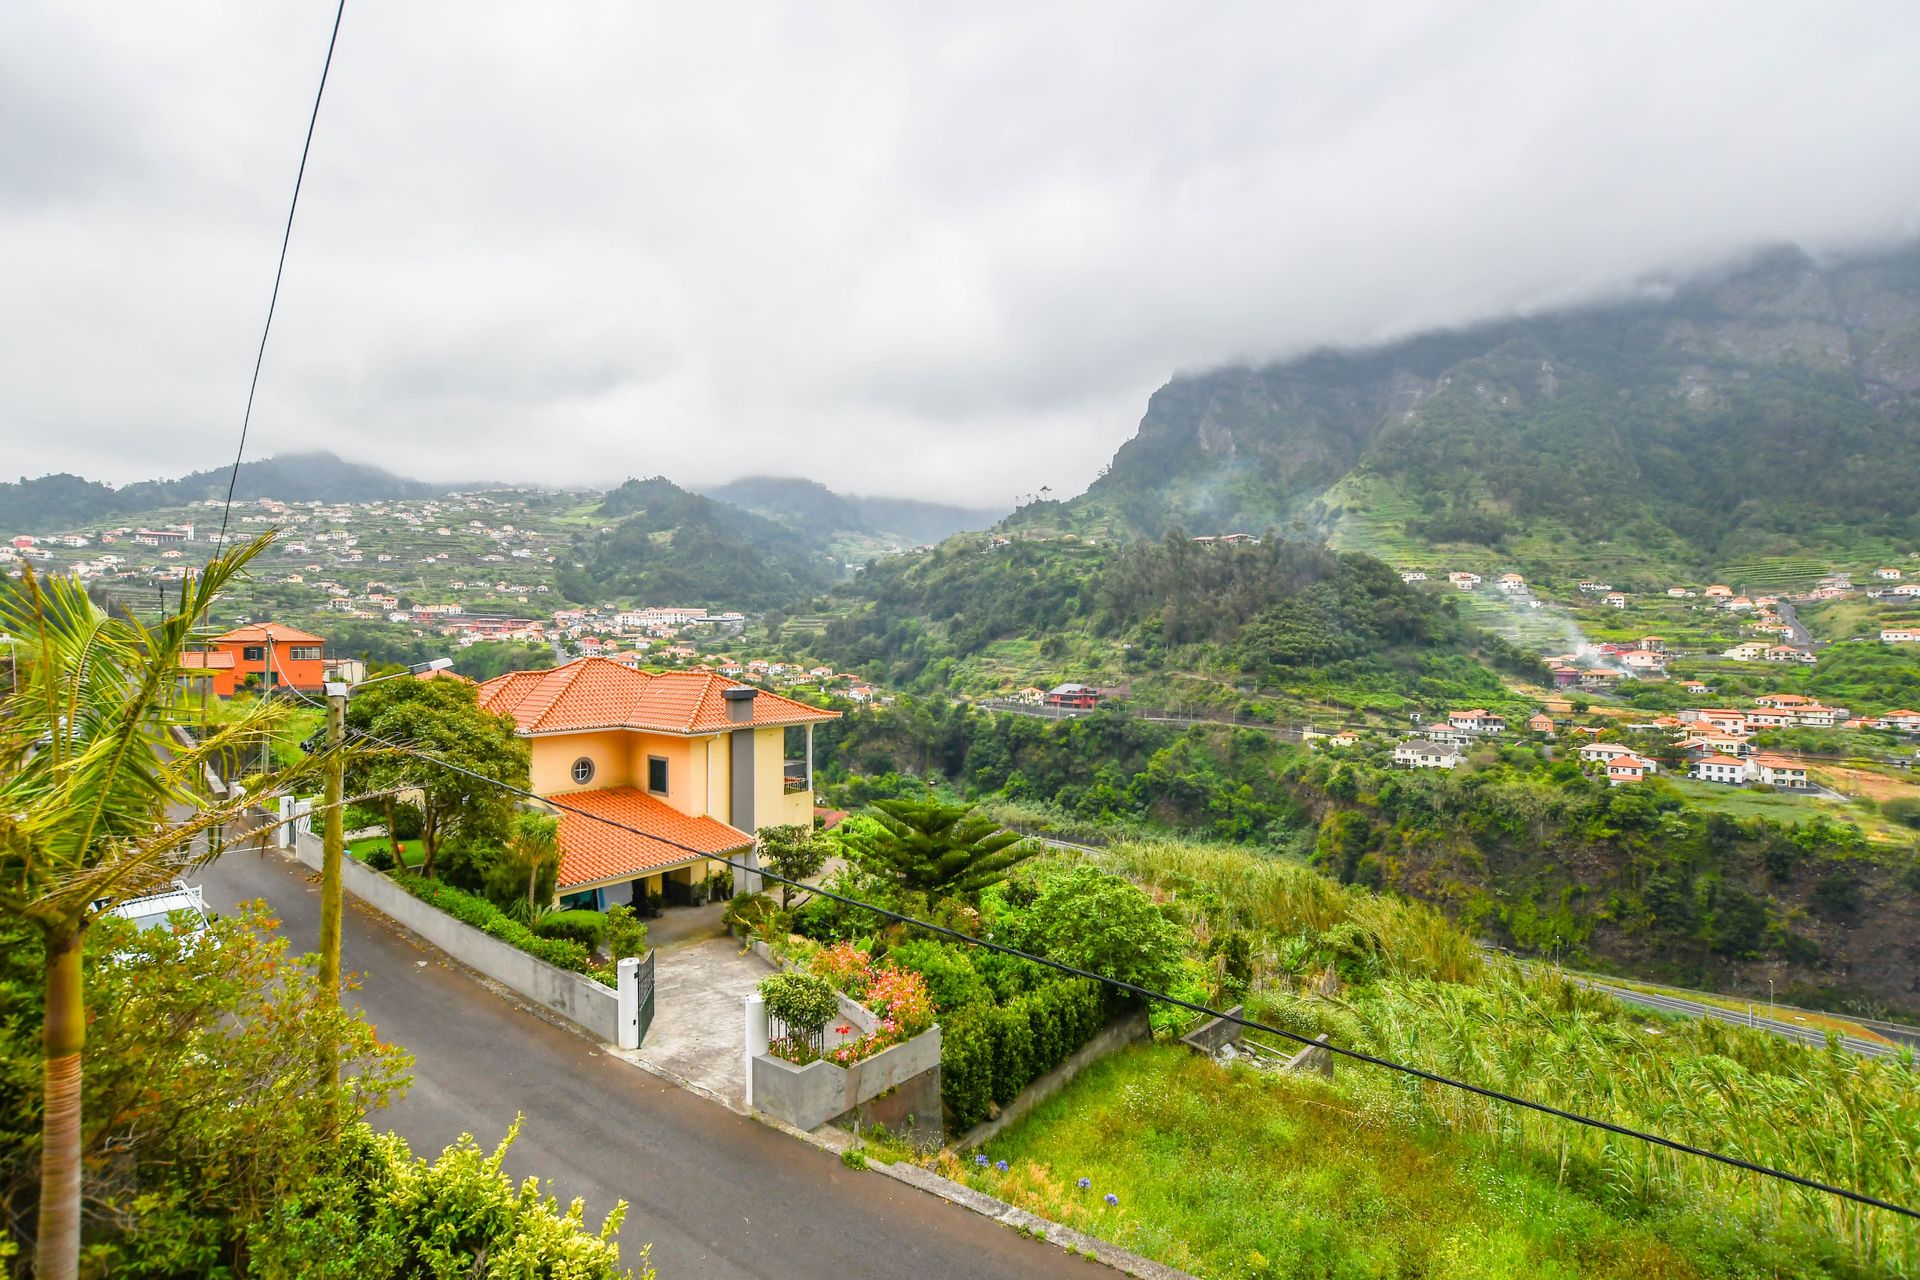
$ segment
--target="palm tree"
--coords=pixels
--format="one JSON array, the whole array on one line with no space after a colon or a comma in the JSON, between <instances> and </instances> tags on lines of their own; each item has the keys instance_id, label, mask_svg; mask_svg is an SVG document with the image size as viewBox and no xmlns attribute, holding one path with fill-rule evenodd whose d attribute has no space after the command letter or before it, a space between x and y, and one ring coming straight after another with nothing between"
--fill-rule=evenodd
<instances>
[{"instance_id":1,"label":"palm tree","mask_svg":"<svg viewBox=\"0 0 1920 1280\"><path fill-rule=\"evenodd\" d=\"M41 579L28 568L16 579L0 579L0 630L9 640L10 681L0 695L0 910L37 926L45 946L41 1187L36 1238L36 1274L44 1280L66 1280L77 1273L81 1202L81 1070L85 1023L82 945L89 918L106 902L150 892L205 854L205 833L265 798L267 789L256 785L249 795L213 799L205 782L208 762L224 753L250 750L284 715L284 709L265 707L194 744L173 732L195 721L181 689L186 652L216 595L268 543L271 534L213 559L199 576L183 583L179 610L150 627L130 616L108 614L95 605L75 579Z\"/></svg>"}]
</instances>

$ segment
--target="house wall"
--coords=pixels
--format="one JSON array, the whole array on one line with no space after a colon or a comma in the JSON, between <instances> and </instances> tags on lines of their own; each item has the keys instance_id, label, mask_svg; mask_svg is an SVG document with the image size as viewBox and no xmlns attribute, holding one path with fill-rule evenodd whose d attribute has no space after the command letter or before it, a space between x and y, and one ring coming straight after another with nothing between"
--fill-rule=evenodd
<instances>
[{"instance_id":1,"label":"house wall","mask_svg":"<svg viewBox=\"0 0 1920 1280\"><path fill-rule=\"evenodd\" d=\"M536 794L546 795L635 784L631 773L632 751L629 734L619 729L531 738L530 787ZM584 787L574 782L571 776L572 763L582 755L592 759L595 766L594 778Z\"/></svg>"},{"instance_id":2,"label":"house wall","mask_svg":"<svg viewBox=\"0 0 1920 1280\"><path fill-rule=\"evenodd\" d=\"M706 813L724 821L730 821L731 805L731 753L728 735L718 734L702 739L706 793Z\"/></svg>"},{"instance_id":3,"label":"house wall","mask_svg":"<svg viewBox=\"0 0 1920 1280\"><path fill-rule=\"evenodd\" d=\"M780 727L752 729L753 738L755 828L780 824L786 821L784 799L784 771L785 729Z\"/></svg>"},{"instance_id":4,"label":"house wall","mask_svg":"<svg viewBox=\"0 0 1920 1280\"><path fill-rule=\"evenodd\" d=\"M691 743L689 739L633 732L624 735L630 755L627 768L632 787L647 791L649 757L666 759L668 767L668 791L662 798L675 809L697 816L704 815L706 797L703 776L696 780L693 774ZM704 775L704 751L700 755L700 771Z\"/></svg>"}]
</instances>

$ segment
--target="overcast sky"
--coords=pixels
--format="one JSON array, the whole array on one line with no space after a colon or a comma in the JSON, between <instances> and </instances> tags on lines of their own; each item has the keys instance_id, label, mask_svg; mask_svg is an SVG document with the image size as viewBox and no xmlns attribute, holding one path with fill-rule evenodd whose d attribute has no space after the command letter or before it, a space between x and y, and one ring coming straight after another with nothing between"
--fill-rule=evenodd
<instances>
[{"instance_id":1,"label":"overcast sky","mask_svg":"<svg viewBox=\"0 0 1920 1280\"><path fill-rule=\"evenodd\" d=\"M426 478L601 484L658 472L692 484L754 473L805 474L844 490L1001 502L1044 485L1075 493L1133 432L1148 395L1173 372L1360 341L1597 294L1776 240L1838 250L1920 234L1920 4L1718 3L1042 4L355 3L349 3L317 134L248 448L250 457L319 446ZM329 2L16 3L0 44L0 401L9 475L69 470L118 483L216 465L231 455L332 6Z\"/></svg>"}]
</instances>

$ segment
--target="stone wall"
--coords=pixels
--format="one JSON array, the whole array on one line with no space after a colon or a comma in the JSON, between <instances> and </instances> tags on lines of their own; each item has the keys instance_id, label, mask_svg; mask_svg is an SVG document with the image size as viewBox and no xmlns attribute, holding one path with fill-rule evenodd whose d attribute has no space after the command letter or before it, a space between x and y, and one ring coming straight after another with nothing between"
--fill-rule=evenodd
<instances>
[{"instance_id":1,"label":"stone wall","mask_svg":"<svg viewBox=\"0 0 1920 1280\"><path fill-rule=\"evenodd\" d=\"M602 1040L626 1048L638 1047L637 1001L629 1001L628 1025L623 1027L620 994L594 980L547 963L450 916L406 892L383 875L346 856L343 860L343 886L346 891L441 949L457 961L572 1021ZM307 866L319 870L322 859L321 840L308 836L298 840L294 855ZM622 980L634 981L633 966L622 966Z\"/></svg>"}]
</instances>

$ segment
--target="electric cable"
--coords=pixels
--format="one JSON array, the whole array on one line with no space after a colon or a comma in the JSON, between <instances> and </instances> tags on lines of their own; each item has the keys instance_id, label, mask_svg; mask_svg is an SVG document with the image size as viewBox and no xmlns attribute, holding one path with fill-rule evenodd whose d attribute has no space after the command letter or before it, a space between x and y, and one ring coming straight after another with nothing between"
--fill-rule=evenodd
<instances>
[{"instance_id":1,"label":"electric cable","mask_svg":"<svg viewBox=\"0 0 1920 1280\"><path fill-rule=\"evenodd\" d=\"M321 103L326 85L344 11L345 0L338 1L322 72L310 115L282 240L268 308L256 355L236 454L230 472L219 534L215 544L216 552L224 548L239 467L243 458L252 409L286 262L294 220Z\"/></svg>"},{"instance_id":2,"label":"electric cable","mask_svg":"<svg viewBox=\"0 0 1920 1280\"><path fill-rule=\"evenodd\" d=\"M749 873L958 942L1028 961L1074 977L1094 981L1142 999L1162 1003L1442 1086L1727 1166L1917 1220L1920 1210L1875 1196L1516 1095L1304 1035L999 943L815 886L674 840L564 803L564 797L544 797L415 748L348 727L347 735L405 754L529 800Z\"/></svg>"}]
</instances>

